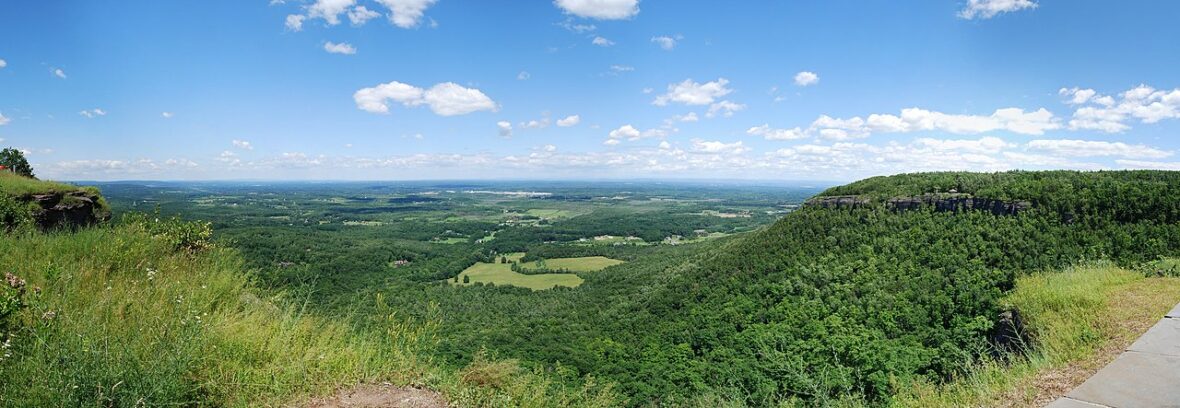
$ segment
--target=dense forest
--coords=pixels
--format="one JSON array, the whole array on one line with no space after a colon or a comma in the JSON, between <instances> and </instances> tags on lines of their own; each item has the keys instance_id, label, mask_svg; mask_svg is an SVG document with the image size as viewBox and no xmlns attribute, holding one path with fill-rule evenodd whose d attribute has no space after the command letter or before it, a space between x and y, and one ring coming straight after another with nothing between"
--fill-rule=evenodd
<instances>
[{"instance_id":1,"label":"dense forest","mask_svg":"<svg viewBox=\"0 0 1180 408\"><path fill-rule=\"evenodd\" d=\"M855 196L867 205L831 208L806 204L774 222L771 214L804 201L798 193L758 193L692 191L692 200L653 201L654 192L628 191L632 201L604 200L611 192L575 190L528 198L471 199L463 196L423 199L420 191L395 191L392 200L369 191L337 199L296 189L284 194L259 194L244 187L206 207L181 206L181 202L213 200L201 194L161 203L189 217L214 219L220 241L240 249L264 286L305 297L307 305L322 312L380 319L372 310L391 310L416 322L438 321L438 343L424 351L446 366L464 367L479 355L514 359L552 375L567 387L610 383L634 406L698 404L704 395L760 407L785 402L819 406L838 400L871 405L887 405L900 388L915 381L937 383L969 369L980 357L1001 355L993 336L1003 329L1001 299L1022 275L1094 260L1108 260L1130 267L1180 253L1180 173L1154 171L1062 172L932 173L877 177L826 190L817 197ZM626 262L599 272L577 273L585 282L576 287L535 290L503 285L454 286L446 282L477 262L494 262L506 252L527 252L522 261L601 255ZM973 210L941 211L932 205L905 211L885 205L890 199L931 195L1028 202L1030 207L1012 215ZM716 232L733 235L681 245L656 244L663 237ZM583 241L598 235L633 236L639 239L605 246ZM701 216L708 211L751 215L747 218ZM242 209L251 201L269 203L255 214ZM365 206L398 207L394 213L364 210ZM357 227L339 222L360 219L375 226Z\"/></svg>"}]
</instances>

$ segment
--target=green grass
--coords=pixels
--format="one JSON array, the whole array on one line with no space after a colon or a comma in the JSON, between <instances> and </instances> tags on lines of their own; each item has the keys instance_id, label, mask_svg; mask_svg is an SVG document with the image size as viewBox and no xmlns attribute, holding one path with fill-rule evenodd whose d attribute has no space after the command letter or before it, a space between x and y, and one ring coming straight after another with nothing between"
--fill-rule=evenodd
<instances>
[{"instance_id":1,"label":"green grass","mask_svg":"<svg viewBox=\"0 0 1180 408\"><path fill-rule=\"evenodd\" d=\"M1147 278L1141 273L1102 263L1071 268L1064 271L1040 273L1018 279L1016 287L1006 298L1007 303L1021 312L1033 342L1031 352L1009 363L987 360L980 362L955 381L942 385L920 383L901 388L895 405L917 407L973 406L1040 407L1083 381L1113 358L1180 301L1180 278Z\"/></svg>"},{"instance_id":2,"label":"green grass","mask_svg":"<svg viewBox=\"0 0 1180 408\"><path fill-rule=\"evenodd\" d=\"M10 355L0 362L0 406L285 406L362 382L389 381L399 385L414 384L440 390L455 406L615 406L620 404L610 386L594 385L572 390L555 384L545 373L520 370L513 361L479 360L459 371L442 368L426 357L435 345L434 320L412 321L393 314L377 299L379 314L361 324L348 316L318 316L304 312L298 299L262 295L250 285L240 256L232 250L215 248L195 253L177 250L167 239L160 239L135 226L95 228L74 233L26 233L0 234L0 271L10 271L28 280L27 308L18 313ZM476 371L502 380L497 384L481 384L463 374Z\"/></svg>"},{"instance_id":3,"label":"green grass","mask_svg":"<svg viewBox=\"0 0 1180 408\"><path fill-rule=\"evenodd\" d=\"M469 238L453 237L447 237L449 238L437 239L430 241L431 243L442 244L460 244L469 242Z\"/></svg>"},{"instance_id":4,"label":"green grass","mask_svg":"<svg viewBox=\"0 0 1180 408\"><path fill-rule=\"evenodd\" d=\"M41 194L76 191L80 189L87 189L63 183L39 180L23 177L7 171L0 171L0 193L7 194L13 196L23 196L35 194Z\"/></svg>"},{"instance_id":5,"label":"green grass","mask_svg":"<svg viewBox=\"0 0 1180 408\"><path fill-rule=\"evenodd\" d=\"M542 218L552 219L563 218L567 218L571 216L572 212L568 210L556 209L527 209L526 214Z\"/></svg>"},{"instance_id":6,"label":"green grass","mask_svg":"<svg viewBox=\"0 0 1180 408\"><path fill-rule=\"evenodd\" d=\"M601 270L608 267L624 263L624 261L617 260L601 256L591 256L589 257L563 258L549 259L543 261L544 268L556 270L563 269L575 272L592 272ZM539 265L535 262L525 262L520 264L521 268L528 269L537 269Z\"/></svg>"},{"instance_id":7,"label":"green grass","mask_svg":"<svg viewBox=\"0 0 1180 408\"><path fill-rule=\"evenodd\" d=\"M527 275L515 272L511 270L510 264L491 264L482 262L475 264L461 272L458 284L449 279L452 284L463 285L464 277L469 277L471 281L467 285L479 283L516 286L536 290L550 289L556 286L573 287L579 286L584 280L573 274L543 274Z\"/></svg>"}]
</instances>

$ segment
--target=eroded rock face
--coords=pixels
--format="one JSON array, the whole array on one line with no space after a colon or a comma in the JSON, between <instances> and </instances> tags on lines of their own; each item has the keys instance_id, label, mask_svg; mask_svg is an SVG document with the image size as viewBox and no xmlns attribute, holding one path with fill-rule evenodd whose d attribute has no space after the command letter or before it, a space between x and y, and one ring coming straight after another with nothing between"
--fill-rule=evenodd
<instances>
[{"instance_id":1,"label":"eroded rock face","mask_svg":"<svg viewBox=\"0 0 1180 408\"><path fill-rule=\"evenodd\" d=\"M888 208L899 212L919 210L923 208L930 207L939 212L954 212L976 210L989 212L995 215L1014 215L1032 208L1032 202L1020 200L1007 201L987 198L973 197L967 194L927 194L921 196L892 198L885 201L884 205ZM866 207L872 203L867 199L857 196L829 196L812 198L806 202L806 206L834 209L841 208L846 209Z\"/></svg>"},{"instance_id":2,"label":"eroded rock face","mask_svg":"<svg viewBox=\"0 0 1180 408\"><path fill-rule=\"evenodd\" d=\"M834 209L841 208L858 208L867 206L870 204L869 200L856 196L827 196L813 198L806 201L805 206L811 206Z\"/></svg>"},{"instance_id":3,"label":"eroded rock face","mask_svg":"<svg viewBox=\"0 0 1180 408\"><path fill-rule=\"evenodd\" d=\"M46 230L57 228L74 228L91 226L107 220L110 215L108 210L99 202L100 198L97 194L82 190L63 193L37 194L27 198L40 209L34 211L33 216L39 228Z\"/></svg>"}]
</instances>

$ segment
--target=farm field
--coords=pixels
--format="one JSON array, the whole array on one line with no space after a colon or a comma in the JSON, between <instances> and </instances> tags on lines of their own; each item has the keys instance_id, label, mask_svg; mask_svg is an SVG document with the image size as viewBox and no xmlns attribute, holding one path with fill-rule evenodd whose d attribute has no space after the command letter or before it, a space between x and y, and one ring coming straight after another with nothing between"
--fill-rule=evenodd
<instances>
[{"instance_id":1,"label":"farm field","mask_svg":"<svg viewBox=\"0 0 1180 408\"><path fill-rule=\"evenodd\" d=\"M541 260L532 262L524 262L519 265L524 269L536 269L567 270L573 272L595 272L606 268L612 266L624 263L624 261L609 258L601 256L591 256L587 257L563 258Z\"/></svg>"}]
</instances>

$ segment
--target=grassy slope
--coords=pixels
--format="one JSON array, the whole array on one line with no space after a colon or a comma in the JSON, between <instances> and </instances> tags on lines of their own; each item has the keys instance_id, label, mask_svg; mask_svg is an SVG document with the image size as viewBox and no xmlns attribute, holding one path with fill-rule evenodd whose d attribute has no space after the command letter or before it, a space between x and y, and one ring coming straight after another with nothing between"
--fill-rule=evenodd
<instances>
[{"instance_id":1,"label":"grassy slope","mask_svg":"<svg viewBox=\"0 0 1180 408\"><path fill-rule=\"evenodd\" d=\"M1095 264L1068 269L1062 272L1041 273L1020 278L1014 291L1005 298L1006 302L1021 310L1034 343L1032 350L1026 357L1007 364L983 361L966 376L942 386L923 384L902 388L908 392L898 396L896 405L918 407L971 406L986 407L1039 407L1068 392L1114 358L1180 300L1180 278L1145 278L1142 273L1130 271L1107 264Z\"/></svg>"},{"instance_id":2,"label":"grassy slope","mask_svg":"<svg viewBox=\"0 0 1180 408\"><path fill-rule=\"evenodd\" d=\"M63 183L39 180L23 177L7 171L0 171L0 192L13 196L22 196L34 194L42 194L60 192L67 192L79 190L79 187Z\"/></svg>"},{"instance_id":3,"label":"grassy slope","mask_svg":"<svg viewBox=\"0 0 1180 408\"><path fill-rule=\"evenodd\" d=\"M433 343L432 322L410 323L394 315L371 322L362 330L340 317L328 319L303 313L282 299L260 299L247 282L240 257L231 250L217 249L193 255L173 250L170 245L134 227L114 227L59 234L19 233L0 236L0 271L15 272L41 291L25 295L32 306L17 317L24 327L17 332L9 356L0 363L0 406L101 406L164 405L281 406L359 382L376 381L424 385L441 391L455 404L466 406L611 406L617 404L608 386L569 390L554 385L541 373L520 372L513 362L481 359L459 372L444 371L418 356Z\"/></svg>"}]
</instances>

